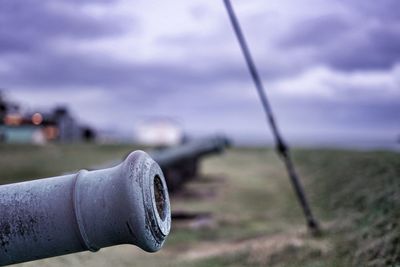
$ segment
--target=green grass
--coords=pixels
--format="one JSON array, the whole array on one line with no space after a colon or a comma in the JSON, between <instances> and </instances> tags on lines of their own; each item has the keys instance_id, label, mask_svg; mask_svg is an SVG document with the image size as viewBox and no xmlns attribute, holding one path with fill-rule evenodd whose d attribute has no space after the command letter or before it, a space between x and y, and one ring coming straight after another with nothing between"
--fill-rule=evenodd
<instances>
[{"instance_id":1,"label":"green grass","mask_svg":"<svg viewBox=\"0 0 400 267\"><path fill-rule=\"evenodd\" d=\"M312 177L311 186L313 190L313 197L316 201L321 214L324 218L334 220L338 226L335 230L337 236L336 256L346 259L349 265L360 266L394 266L400 262L400 155L388 152L377 152L371 153L328 151L304 151L296 154L298 162L304 169L308 176Z\"/></svg>"},{"instance_id":2,"label":"green grass","mask_svg":"<svg viewBox=\"0 0 400 267\"><path fill-rule=\"evenodd\" d=\"M148 254L132 246L121 246L104 249L97 253L86 252L28 263L27 266L172 266L202 267L207 266L263 266L286 267L302 266L306 267L387 266L400 266L400 178L400 154L390 152L367 152L320 150L297 150L294 154L295 161L315 212L323 225L324 233L321 237L313 238L305 232L304 220L283 166L271 149L232 149L222 156L212 156L203 161L202 168L203 177L187 185L189 192L208 193L210 197L172 198L172 209L196 212L210 212L213 217L212 225L200 227L184 227L174 223L170 236L160 253ZM53 176L121 158L134 148L124 145L52 145L43 147L29 146L0 146L0 184L41 177Z\"/></svg>"},{"instance_id":3,"label":"green grass","mask_svg":"<svg viewBox=\"0 0 400 267\"><path fill-rule=\"evenodd\" d=\"M50 145L46 146L24 145L0 145L0 184L10 183L12 182L59 175L65 172L70 172L85 168L89 168L93 165L102 163L121 158L133 149L125 145L116 145L98 146L91 144L84 145L80 144L74 144L72 145Z\"/></svg>"}]
</instances>

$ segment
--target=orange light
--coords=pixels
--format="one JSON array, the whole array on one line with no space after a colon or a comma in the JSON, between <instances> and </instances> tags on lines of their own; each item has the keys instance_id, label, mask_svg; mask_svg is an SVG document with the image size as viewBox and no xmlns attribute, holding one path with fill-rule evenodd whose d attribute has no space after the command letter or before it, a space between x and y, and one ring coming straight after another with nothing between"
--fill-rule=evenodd
<instances>
[{"instance_id":1,"label":"orange light","mask_svg":"<svg viewBox=\"0 0 400 267\"><path fill-rule=\"evenodd\" d=\"M39 125L43 122L43 118L41 114L40 113L36 113L32 115L32 123L35 125Z\"/></svg>"},{"instance_id":2,"label":"orange light","mask_svg":"<svg viewBox=\"0 0 400 267\"><path fill-rule=\"evenodd\" d=\"M6 125L20 125L22 122L22 117L20 115L16 114L10 114L6 116L4 120Z\"/></svg>"}]
</instances>

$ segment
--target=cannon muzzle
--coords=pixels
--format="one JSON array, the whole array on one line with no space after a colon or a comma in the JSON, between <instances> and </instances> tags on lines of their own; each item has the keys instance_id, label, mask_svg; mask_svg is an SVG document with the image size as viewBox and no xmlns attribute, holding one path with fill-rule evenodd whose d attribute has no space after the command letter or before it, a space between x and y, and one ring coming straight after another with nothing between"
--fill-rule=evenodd
<instances>
[{"instance_id":1,"label":"cannon muzzle","mask_svg":"<svg viewBox=\"0 0 400 267\"><path fill-rule=\"evenodd\" d=\"M82 170L75 174L67 175L0 186L0 265L5 265L61 255L88 250L96 251L102 248L122 244L133 244L149 252L154 252L160 249L170 231L171 219L170 205L167 187L163 174L160 168L145 152L137 151L132 153L120 165L111 168L93 171Z\"/></svg>"}]
</instances>

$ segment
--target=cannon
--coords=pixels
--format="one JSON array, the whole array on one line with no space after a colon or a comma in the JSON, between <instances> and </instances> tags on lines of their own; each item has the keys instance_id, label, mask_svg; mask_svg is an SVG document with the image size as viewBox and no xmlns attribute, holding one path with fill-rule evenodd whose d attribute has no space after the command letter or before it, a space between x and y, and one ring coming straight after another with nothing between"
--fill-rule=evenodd
<instances>
[{"instance_id":1,"label":"cannon","mask_svg":"<svg viewBox=\"0 0 400 267\"><path fill-rule=\"evenodd\" d=\"M5 265L40 259L88 250L94 252L102 248L122 244L133 244L148 252L155 252L161 248L170 230L171 222L171 215L168 191L162 171L156 162L143 151L134 151L122 163L114 167L100 170L90 171L83 170L72 174L0 186L0 265Z\"/></svg>"},{"instance_id":2,"label":"cannon","mask_svg":"<svg viewBox=\"0 0 400 267\"><path fill-rule=\"evenodd\" d=\"M226 147L230 146L230 141L225 137L219 136L218 136L189 141L181 145L175 147L162 149L150 152L150 154L155 161L159 164L164 173L168 187L171 192L177 191L185 182L195 177L197 174L199 164L199 160L204 156L215 153L221 153Z\"/></svg>"}]
</instances>

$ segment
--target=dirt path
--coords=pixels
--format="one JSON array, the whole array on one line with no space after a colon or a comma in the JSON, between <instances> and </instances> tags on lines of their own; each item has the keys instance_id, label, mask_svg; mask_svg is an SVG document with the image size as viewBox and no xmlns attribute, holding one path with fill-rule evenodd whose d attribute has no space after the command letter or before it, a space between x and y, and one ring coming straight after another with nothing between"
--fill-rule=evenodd
<instances>
[{"instance_id":1,"label":"dirt path","mask_svg":"<svg viewBox=\"0 0 400 267\"><path fill-rule=\"evenodd\" d=\"M303 231L298 230L287 233L284 233L239 241L235 242L228 241L224 242L203 242L199 243L180 254L180 260L185 261L192 261L221 256L228 254L236 254L246 252L253 261L259 263L267 263L281 254L287 254L288 250L298 251L303 250L308 250L321 255L330 252L331 247L327 240L321 239L313 239L308 234Z\"/></svg>"}]
</instances>

